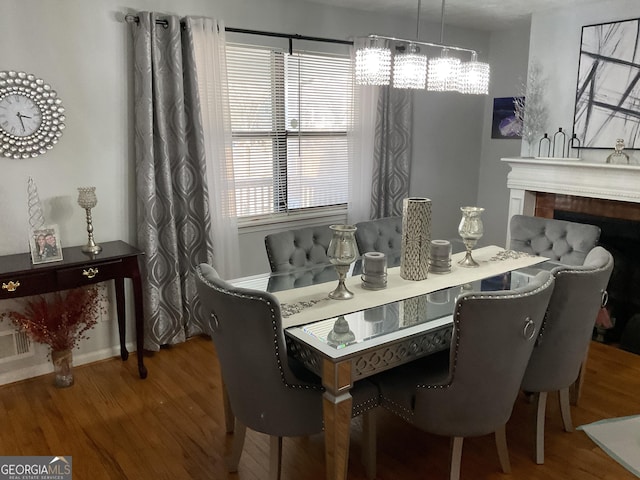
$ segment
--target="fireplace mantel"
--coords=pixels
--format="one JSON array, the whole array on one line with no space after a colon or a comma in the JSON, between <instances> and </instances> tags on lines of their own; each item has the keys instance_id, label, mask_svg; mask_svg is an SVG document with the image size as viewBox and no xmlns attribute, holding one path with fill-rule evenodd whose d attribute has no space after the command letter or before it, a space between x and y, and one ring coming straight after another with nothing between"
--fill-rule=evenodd
<instances>
[{"instance_id":1,"label":"fireplace mantel","mask_svg":"<svg viewBox=\"0 0 640 480\"><path fill-rule=\"evenodd\" d=\"M508 163L511 168L507 178L507 185L510 190L509 211L509 219L516 214L534 215L535 207L535 192L542 192L636 203L640 203L640 165L616 165L585 162L580 160L554 159L519 158L503 158L502 161ZM507 246L509 243L509 235L507 231Z\"/></svg>"}]
</instances>

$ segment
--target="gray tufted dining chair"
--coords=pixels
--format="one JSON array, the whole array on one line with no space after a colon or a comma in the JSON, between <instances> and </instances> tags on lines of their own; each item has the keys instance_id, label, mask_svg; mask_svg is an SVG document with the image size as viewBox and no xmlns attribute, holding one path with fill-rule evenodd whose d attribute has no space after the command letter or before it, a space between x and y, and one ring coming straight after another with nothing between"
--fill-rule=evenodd
<instances>
[{"instance_id":1,"label":"gray tufted dining chair","mask_svg":"<svg viewBox=\"0 0 640 480\"><path fill-rule=\"evenodd\" d=\"M387 257L387 261L390 266L398 266L400 263L400 259L402 239L402 216L392 216L378 219L360 222L356 224L357 229L355 233L355 237L360 255L369 252L383 252Z\"/></svg>"},{"instance_id":2,"label":"gray tufted dining chair","mask_svg":"<svg viewBox=\"0 0 640 480\"><path fill-rule=\"evenodd\" d=\"M270 266L272 272L288 272L302 268L307 268L317 265L326 265L330 264L327 254L327 250L332 237L332 232L328 225L323 225L291 230L276 233L265 236L265 247Z\"/></svg>"},{"instance_id":3,"label":"gray tufted dining chair","mask_svg":"<svg viewBox=\"0 0 640 480\"><path fill-rule=\"evenodd\" d=\"M550 301L544 325L526 369L522 384L523 391L536 393L536 463L540 464L544 463L544 432L546 403L548 392L559 392L560 409L564 427L568 432L573 430L569 401L569 390L578 378L584 360L587 354L597 313L606 297L606 289L614 264L613 256L603 247L595 247L588 253L582 266L560 266L550 271L555 278L554 291Z\"/></svg>"},{"instance_id":4,"label":"gray tufted dining chair","mask_svg":"<svg viewBox=\"0 0 640 480\"><path fill-rule=\"evenodd\" d=\"M512 215L509 225L510 231L510 240L509 249L524 252L549 258L560 263L568 265L582 265L588 252L597 245L600 236L601 230L598 226L547 218L523 215Z\"/></svg>"},{"instance_id":5,"label":"gray tufted dining chair","mask_svg":"<svg viewBox=\"0 0 640 480\"><path fill-rule=\"evenodd\" d=\"M373 377L380 389L382 406L417 427L429 433L452 437L450 456L450 480L457 480L460 475L463 438L484 435L494 432L500 463L505 474L511 470L506 442L505 428L520 389L522 378L542 322L553 288L554 280L549 272L540 272L525 286L514 290L464 293L457 299L454 314L454 330L450 351L446 357L436 354Z\"/></svg>"},{"instance_id":6,"label":"gray tufted dining chair","mask_svg":"<svg viewBox=\"0 0 640 480\"><path fill-rule=\"evenodd\" d=\"M199 300L202 304L221 368L226 407L230 407L235 420L234 442L228 464L230 472L237 471L244 443L246 428L270 435L270 480L280 479L281 465L282 436L304 436L319 433L323 428L322 404L323 398L323 388L318 378L288 356L281 319L279 302L272 294L256 290L234 287L220 278L214 268L207 264L200 264L196 269L196 286ZM367 429L372 429L373 417L369 415L370 411L379 404L379 392L376 386L366 380L356 382L351 391L353 398L352 416L365 414L364 422ZM363 458L367 459L371 452L363 451ZM233 426L227 425L228 432L234 431ZM365 450L370 442L364 442Z\"/></svg>"}]
</instances>

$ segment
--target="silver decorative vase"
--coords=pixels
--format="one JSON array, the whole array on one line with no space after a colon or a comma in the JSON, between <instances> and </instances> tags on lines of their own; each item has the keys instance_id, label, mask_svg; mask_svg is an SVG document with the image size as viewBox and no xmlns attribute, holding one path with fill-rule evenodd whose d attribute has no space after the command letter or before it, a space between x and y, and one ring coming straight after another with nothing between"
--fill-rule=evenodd
<instances>
[{"instance_id":1,"label":"silver decorative vase","mask_svg":"<svg viewBox=\"0 0 640 480\"><path fill-rule=\"evenodd\" d=\"M466 248L466 253L464 258L457 263L464 267L478 267L479 265L472 257L472 250L475 246L477 242L483 235L483 223L481 217L484 208L478 207L467 206L461 208L462 214L462 218L458 228L459 235L460 235Z\"/></svg>"},{"instance_id":2,"label":"silver decorative vase","mask_svg":"<svg viewBox=\"0 0 640 480\"><path fill-rule=\"evenodd\" d=\"M335 290L329 293L329 297L333 299L343 300L353 298L354 294L348 290L345 284L345 280L351 264L357 259L357 247L354 234L358 227L351 225L331 225L330 228L333 232L332 238L327 249L327 255L330 261L335 267L339 277L338 281L338 285Z\"/></svg>"},{"instance_id":3,"label":"silver decorative vase","mask_svg":"<svg viewBox=\"0 0 640 480\"><path fill-rule=\"evenodd\" d=\"M427 278L429 266L429 259L431 236L431 200L427 198L415 197L410 197L403 200L402 234L400 272L400 276L407 280L422 280Z\"/></svg>"}]
</instances>

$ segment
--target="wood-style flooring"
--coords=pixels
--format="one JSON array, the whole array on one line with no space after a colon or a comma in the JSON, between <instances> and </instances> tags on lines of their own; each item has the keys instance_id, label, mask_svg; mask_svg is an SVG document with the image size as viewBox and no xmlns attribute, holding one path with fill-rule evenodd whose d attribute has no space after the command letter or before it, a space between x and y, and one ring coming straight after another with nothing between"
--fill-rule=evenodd
<instances>
[{"instance_id":1,"label":"wood-style flooring","mask_svg":"<svg viewBox=\"0 0 640 480\"><path fill-rule=\"evenodd\" d=\"M231 436L225 433L219 369L212 341L200 336L178 346L162 350L144 359L150 373L146 380L138 379L135 354L125 363L116 358L75 368L75 385L64 390L52 387L52 374L0 387L0 455L69 455L73 457L73 480L158 479L221 479L262 480L268 477L268 437L249 430L238 474L227 474L224 455L230 450ZM604 453L581 431L563 432L555 397L550 395L546 425L546 463L538 466L533 461L533 406L520 396L506 430L512 467L511 476L500 472L493 436L466 439L464 443L461 479L631 480L637 478ZM605 345L592 343L582 398L578 406L571 408L575 426L606 418L640 414L640 356ZM381 410L378 418L377 479L443 479L447 477L449 439L423 433ZM284 440L283 480L321 480L325 479L323 435ZM366 478L361 461L362 424L357 418L352 425L349 479L362 480Z\"/></svg>"}]
</instances>

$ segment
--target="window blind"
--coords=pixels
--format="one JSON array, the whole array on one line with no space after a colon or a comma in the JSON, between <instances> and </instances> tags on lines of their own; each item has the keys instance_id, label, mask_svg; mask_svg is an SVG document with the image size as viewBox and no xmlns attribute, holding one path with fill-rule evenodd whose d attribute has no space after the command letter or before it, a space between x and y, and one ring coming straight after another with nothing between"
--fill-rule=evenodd
<instances>
[{"instance_id":1,"label":"window blind","mask_svg":"<svg viewBox=\"0 0 640 480\"><path fill-rule=\"evenodd\" d=\"M307 208L346 204L348 196L348 164L347 125L350 114L352 89L350 60L343 56L298 52L291 55L283 51L259 47L233 44L227 46L227 62L233 143L234 173L236 188L236 206L239 217L284 213Z\"/></svg>"}]
</instances>

